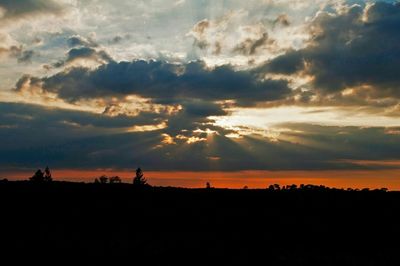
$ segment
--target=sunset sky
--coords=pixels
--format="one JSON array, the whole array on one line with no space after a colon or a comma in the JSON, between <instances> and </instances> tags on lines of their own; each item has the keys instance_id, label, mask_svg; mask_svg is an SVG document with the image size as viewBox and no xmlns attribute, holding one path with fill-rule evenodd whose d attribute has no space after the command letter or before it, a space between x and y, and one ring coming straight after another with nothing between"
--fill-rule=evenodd
<instances>
[{"instance_id":1,"label":"sunset sky","mask_svg":"<svg viewBox=\"0 0 400 266\"><path fill-rule=\"evenodd\" d=\"M51 167L55 180L80 180L90 181L102 174L119 174L128 182L134 174L134 169L140 166L151 184L191 187L203 187L207 181L218 187L265 187L271 184L311 183L340 187L364 187L400 189L400 5L397 1L259 0L118 0L0 0L0 178L27 179L38 168Z\"/></svg>"}]
</instances>

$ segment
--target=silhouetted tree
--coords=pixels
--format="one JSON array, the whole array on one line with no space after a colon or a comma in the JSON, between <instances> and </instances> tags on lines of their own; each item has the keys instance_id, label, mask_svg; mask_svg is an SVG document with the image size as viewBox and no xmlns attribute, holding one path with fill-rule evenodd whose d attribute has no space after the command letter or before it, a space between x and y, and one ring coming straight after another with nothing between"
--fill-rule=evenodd
<instances>
[{"instance_id":1,"label":"silhouetted tree","mask_svg":"<svg viewBox=\"0 0 400 266\"><path fill-rule=\"evenodd\" d=\"M121 183L122 181L120 177L118 176L112 176L114 177L110 177L109 180L110 183Z\"/></svg>"},{"instance_id":2,"label":"silhouetted tree","mask_svg":"<svg viewBox=\"0 0 400 266\"><path fill-rule=\"evenodd\" d=\"M44 181L47 182L51 182L52 180L52 176L49 168L48 165L45 169L44 174Z\"/></svg>"},{"instance_id":3,"label":"silhouetted tree","mask_svg":"<svg viewBox=\"0 0 400 266\"><path fill-rule=\"evenodd\" d=\"M98 179L101 184L105 184L108 183L108 177L105 175L103 175L98 178L100 179Z\"/></svg>"},{"instance_id":4,"label":"silhouetted tree","mask_svg":"<svg viewBox=\"0 0 400 266\"><path fill-rule=\"evenodd\" d=\"M35 182L43 182L45 181L44 177L44 173L40 170L42 169L38 169L35 173L29 180Z\"/></svg>"},{"instance_id":5,"label":"silhouetted tree","mask_svg":"<svg viewBox=\"0 0 400 266\"><path fill-rule=\"evenodd\" d=\"M206 184L206 189L211 189L211 185L208 181Z\"/></svg>"},{"instance_id":6,"label":"silhouetted tree","mask_svg":"<svg viewBox=\"0 0 400 266\"><path fill-rule=\"evenodd\" d=\"M144 177L143 170L142 172L141 168L137 168L136 173L136 175L133 180L133 185L138 186L142 186L147 185L147 181Z\"/></svg>"}]
</instances>

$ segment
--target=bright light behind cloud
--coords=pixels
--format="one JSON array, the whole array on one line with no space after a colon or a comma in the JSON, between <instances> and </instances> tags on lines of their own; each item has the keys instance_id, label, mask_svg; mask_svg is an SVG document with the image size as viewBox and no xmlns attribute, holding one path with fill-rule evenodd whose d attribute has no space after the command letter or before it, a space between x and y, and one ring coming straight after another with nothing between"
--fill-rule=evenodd
<instances>
[{"instance_id":1,"label":"bright light behind cloud","mask_svg":"<svg viewBox=\"0 0 400 266\"><path fill-rule=\"evenodd\" d=\"M303 123L327 126L332 126L379 127L400 127L400 117L389 117L382 114L375 114L361 111L357 108L315 107L276 107L278 108L248 109L243 109L233 110L230 116L218 117L211 117L216 120L215 125L221 126L226 128L239 127L241 126L253 128L270 129L279 128L281 124L294 123Z\"/></svg>"}]
</instances>

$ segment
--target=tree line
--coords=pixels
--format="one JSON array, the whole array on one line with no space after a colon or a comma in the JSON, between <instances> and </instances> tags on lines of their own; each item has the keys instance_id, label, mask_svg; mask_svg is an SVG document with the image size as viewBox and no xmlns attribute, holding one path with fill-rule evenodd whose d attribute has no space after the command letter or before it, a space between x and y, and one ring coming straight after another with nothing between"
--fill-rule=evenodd
<instances>
[{"instance_id":1,"label":"tree line","mask_svg":"<svg viewBox=\"0 0 400 266\"><path fill-rule=\"evenodd\" d=\"M47 166L43 172L40 168L37 170L32 177L29 178L29 181L37 183L43 183L52 182L53 180L51 172L48 166ZM109 177L105 175L102 175L101 177L95 178L94 183L99 184L111 184L122 183L122 179L118 176L113 176ZM138 186L149 186L143 172L141 168L140 167L136 169L135 177L133 179L133 185Z\"/></svg>"},{"instance_id":2,"label":"tree line","mask_svg":"<svg viewBox=\"0 0 400 266\"><path fill-rule=\"evenodd\" d=\"M290 185L285 185L281 187L279 184L274 184L267 187L267 190L272 191L282 191L313 190L313 191L320 190L335 190L358 191L370 191L369 188L360 189L356 189L350 188L344 189L330 188L323 185L306 185L302 184L298 186L294 184ZM53 180L51 172L48 165L43 172L41 169L37 170L32 177L28 178L32 182L41 183L52 182ZM94 180L94 184L117 184L122 183L122 179L118 176L110 176L102 175ZM134 186L150 186L147 181L141 168L140 167L136 169L135 175L132 182ZM214 189L208 181L205 188L209 190ZM379 189L374 189L374 191L381 191L385 192L389 190L386 188L381 188ZM248 189L248 187L244 185L243 189Z\"/></svg>"}]
</instances>

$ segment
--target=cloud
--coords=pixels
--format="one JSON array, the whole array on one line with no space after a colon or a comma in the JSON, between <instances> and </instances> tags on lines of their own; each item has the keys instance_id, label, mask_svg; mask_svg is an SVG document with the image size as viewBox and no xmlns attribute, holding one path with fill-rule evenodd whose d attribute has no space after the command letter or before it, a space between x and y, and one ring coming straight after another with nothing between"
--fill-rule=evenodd
<instances>
[{"instance_id":1,"label":"cloud","mask_svg":"<svg viewBox=\"0 0 400 266\"><path fill-rule=\"evenodd\" d=\"M104 47L99 47L100 45L95 41L93 36L86 38L79 35L70 36L67 40L67 45L71 48L66 54L66 58L58 61L51 64L46 64L45 68L49 70L53 67L58 68L65 66L76 65L74 64L86 66L91 65L104 64L114 61L112 57L104 50Z\"/></svg>"},{"instance_id":2,"label":"cloud","mask_svg":"<svg viewBox=\"0 0 400 266\"><path fill-rule=\"evenodd\" d=\"M291 24L289 19L287 15L286 14L282 14L280 15L275 19L273 23L275 27L276 26L278 25L282 26L286 26L285 27L290 26L290 24Z\"/></svg>"},{"instance_id":3,"label":"cloud","mask_svg":"<svg viewBox=\"0 0 400 266\"><path fill-rule=\"evenodd\" d=\"M194 46L202 50L204 50L208 48L211 44L206 32L211 26L211 24L209 20L207 18L196 23L193 27L193 28L189 34L191 36L193 36L194 40Z\"/></svg>"},{"instance_id":4,"label":"cloud","mask_svg":"<svg viewBox=\"0 0 400 266\"><path fill-rule=\"evenodd\" d=\"M17 59L18 63L31 63L32 61L32 57L37 54L32 50L26 50L21 53L21 54Z\"/></svg>"},{"instance_id":5,"label":"cloud","mask_svg":"<svg viewBox=\"0 0 400 266\"><path fill-rule=\"evenodd\" d=\"M52 64L52 67L58 68L66 65L70 65L75 63L76 62L83 62L85 66L87 62L93 62L96 64L104 64L109 63L114 61L112 57L106 52L103 50L96 49L88 47L81 47L77 48L73 48L68 51L65 60L60 60ZM51 69L51 65L47 65L45 66Z\"/></svg>"},{"instance_id":6,"label":"cloud","mask_svg":"<svg viewBox=\"0 0 400 266\"><path fill-rule=\"evenodd\" d=\"M11 38L8 34L4 34L0 33L0 58L16 58L18 63L31 63L32 61L32 57L36 55L38 54L32 50L25 50L22 44L20 44L16 41Z\"/></svg>"},{"instance_id":7,"label":"cloud","mask_svg":"<svg viewBox=\"0 0 400 266\"><path fill-rule=\"evenodd\" d=\"M78 35L73 35L75 36L72 36L67 39L67 43L69 47L85 46L86 47L98 47L98 44L91 38L86 39L86 38L83 37Z\"/></svg>"},{"instance_id":8,"label":"cloud","mask_svg":"<svg viewBox=\"0 0 400 266\"><path fill-rule=\"evenodd\" d=\"M94 49L86 47L81 47L83 48L74 48L68 51L66 62L69 63L79 59L90 59L103 63L108 63L113 61L113 59L104 51L100 50L98 51Z\"/></svg>"},{"instance_id":9,"label":"cloud","mask_svg":"<svg viewBox=\"0 0 400 266\"><path fill-rule=\"evenodd\" d=\"M164 147L159 145L163 143L165 135L163 128L158 126L170 114L163 113L141 112L135 117L122 115L113 116L61 109L47 108L35 105L16 103L0 103L0 138L8 143L2 146L0 153L0 165L6 165L11 163L15 166L21 165L34 167L42 161L51 164L55 167L76 167L81 168L114 167L131 167L133 163L156 169L176 167L178 162L186 162L194 165L197 161L189 159L186 155L175 152L179 159L171 164L169 155L165 155L170 148L174 150L178 147ZM187 131L182 132L182 128L192 128L193 121L200 121L202 116L215 111L198 111L200 104L196 102L197 109L182 113L177 116L175 121L182 120L183 116L187 124L182 123L180 128L174 123L168 124L169 132L175 130L181 134L181 145L186 143L182 138L200 138L200 134L192 137ZM193 158L202 158L202 154L194 154ZM196 146L187 146L191 149L196 150L200 147ZM159 149L168 149L164 151Z\"/></svg>"},{"instance_id":10,"label":"cloud","mask_svg":"<svg viewBox=\"0 0 400 266\"><path fill-rule=\"evenodd\" d=\"M127 128L136 125L147 125L156 124L166 118L163 115L150 112L141 112L135 116L129 116L123 115L111 116L86 112L80 111L68 110L55 108L51 109L47 109L38 105L11 103L1 103L0 107L2 111L2 116L1 114L3 124L12 125L25 128L32 126L33 128L37 127L44 126L48 123L49 125L59 123L68 122L68 124L83 128L87 126L93 127L93 134L98 130L110 128ZM25 122L22 124L18 124L16 118L22 118Z\"/></svg>"},{"instance_id":11,"label":"cloud","mask_svg":"<svg viewBox=\"0 0 400 266\"><path fill-rule=\"evenodd\" d=\"M365 88L370 87L369 93L363 97L375 98L394 97L398 98L400 95L398 89L400 82L397 72L397 67L400 63L400 34L398 30L400 26L400 4L394 3L377 2L363 7L358 5L348 6L343 7L334 13L320 12L313 20L310 25L310 33L312 37L307 47L299 50L291 50L267 63L265 67L265 72L289 75L296 74L312 76L312 88L320 93L326 94L339 93L350 88Z\"/></svg>"},{"instance_id":12,"label":"cloud","mask_svg":"<svg viewBox=\"0 0 400 266\"><path fill-rule=\"evenodd\" d=\"M0 32L0 57L11 57L16 58L21 55L21 54L23 50L23 46L18 42L12 38L10 34Z\"/></svg>"},{"instance_id":13,"label":"cloud","mask_svg":"<svg viewBox=\"0 0 400 266\"><path fill-rule=\"evenodd\" d=\"M268 34L264 25L261 21L255 22L247 22L248 13L241 10L235 10L237 11L232 11L216 19L203 19L196 23L188 34L188 35L194 39L194 46L202 51L213 55L228 54L232 52L240 52L246 55L254 55L257 50L267 44L272 38L268 38Z\"/></svg>"},{"instance_id":14,"label":"cloud","mask_svg":"<svg viewBox=\"0 0 400 266\"><path fill-rule=\"evenodd\" d=\"M122 42L124 38L118 35L116 36L109 41L110 44L118 44Z\"/></svg>"},{"instance_id":15,"label":"cloud","mask_svg":"<svg viewBox=\"0 0 400 266\"><path fill-rule=\"evenodd\" d=\"M44 14L58 14L62 13L63 9L62 5L52 0L0 0L0 9L2 10L0 18L0 26L2 22L3 23L10 22L14 20L26 18L37 15Z\"/></svg>"},{"instance_id":16,"label":"cloud","mask_svg":"<svg viewBox=\"0 0 400 266\"><path fill-rule=\"evenodd\" d=\"M195 98L206 101L234 100L238 106L250 106L262 101L271 101L283 98L291 92L286 80L260 80L252 72L244 70L238 72L228 65L220 66L209 70L203 62L193 62L186 64L173 64L156 61L133 61L131 62L111 62L94 69L79 67L68 69L52 76L31 80L30 85L40 86L44 92L55 93L59 97L69 102L74 102L79 100L105 97L135 95L151 99L157 103L180 103L182 99ZM90 48L81 48L69 53L67 61L77 58L99 58L105 61L110 59L106 56L96 53ZM17 84L16 91L21 90Z\"/></svg>"},{"instance_id":17,"label":"cloud","mask_svg":"<svg viewBox=\"0 0 400 266\"><path fill-rule=\"evenodd\" d=\"M180 103L185 107L185 111L192 116L199 117L218 116L222 116L227 115L227 112L223 110L219 104L217 104L210 102L193 99Z\"/></svg>"},{"instance_id":18,"label":"cloud","mask_svg":"<svg viewBox=\"0 0 400 266\"><path fill-rule=\"evenodd\" d=\"M268 32L267 34L266 32L262 34L262 36L256 39L247 38L246 40L239 44L234 48L234 52L238 52L245 55L252 55L256 54L257 50L267 45L273 44L275 40L271 40L268 36Z\"/></svg>"},{"instance_id":19,"label":"cloud","mask_svg":"<svg viewBox=\"0 0 400 266\"><path fill-rule=\"evenodd\" d=\"M173 1L168 5L153 1L144 2L120 1L117 6L109 1L71 1L73 12L54 23L34 23L8 27L13 22L63 13L64 7L59 1L0 1L0 25L7 24L5 37L0 36L0 56L10 58L1 75L3 87L11 87L21 73L31 73L20 77L15 86L14 94L0 92L4 100L25 97L24 101L39 102L47 107L24 104L0 104L0 135L3 145L0 151L0 165L27 167L36 167L48 162L56 167L89 168L106 167L129 168L139 165L156 170L237 170L260 169L280 170L309 169L367 169L352 160L394 160L398 158L399 128L384 128L370 122L375 127L359 127L360 112L379 110L380 117L399 115L398 67L399 63L399 4L387 3L363 4L359 1L314 1L311 7L307 1L220 1ZM310 106L354 105L354 127L346 127L340 116L332 117L342 126L318 126L306 124L283 124L277 132L243 126L244 122L233 128L218 126L213 119L229 116L235 108L269 107L281 104ZM50 108L50 103L65 107L96 112L92 113ZM285 121L296 121L296 115L285 114ZM260 115L259 126L268 123L265 116ZM48 72L38 69L39 63L47 68ZM150 62L137 59L159 58ZM188 60L202 57L203 61ZM40 62L33 61L40 54Z\"/></svg>"},{"instance_id":20,"label":"cloud","mask_svg":"<svg viewBox=\"0 0 400 266\"><path fill-rule=\"evenodd\" d=\"M386 164L362 165L351 161L363 160L384 161L397 159L398 155L400 135L391 132L398 132L400 128L372 128L321 126L305 124L286 124L281 126L287 129L278 136L278 141L273 141L258 134L246 135L239 139L232 139L224 136L230 131L210 125L195 124L190 135L187 130L174 132L173 128L185 128L177 125L177 121L187 124L191 111L179 113L171 117L177 119L167 123L167 127L152 131L132 132L126 131L127 127L146 125L151 121L155 126L162 118L156 118L160 114L143 113L135 117L121 116L112 117L105 115L59 109L52 109L39 106L17 103L0 103L0 137L3 143L0 152L0 166L36 167L47 163L56 168L88 169L105 168L130 169L139 165L149 170L221 170L228 171L256 169L265 170L379 169L394 167ZM211 158L219 158L217 163Z\"/></svg>"},{"instance_id":21,"label":"cloud","mask_svg":"<svg viewBox=\"0 0 400 266\"><path fill-rule=\"evenodd\" d=\"M4 56L17 57L22 53L23 48L21 46L17 46L14 45L7 47L0 47L0 56Z\"/></svg>"}]
</instances>

